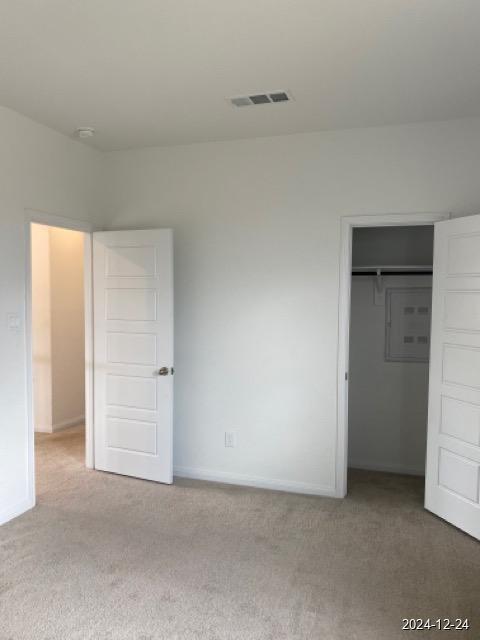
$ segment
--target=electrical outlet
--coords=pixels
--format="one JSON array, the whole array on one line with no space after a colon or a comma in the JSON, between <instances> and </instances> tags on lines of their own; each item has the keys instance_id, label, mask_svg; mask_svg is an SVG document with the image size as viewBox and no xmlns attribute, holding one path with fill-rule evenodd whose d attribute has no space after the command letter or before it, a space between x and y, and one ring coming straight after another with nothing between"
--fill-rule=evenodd
<instances>
[{"instance_id":1,"label":"electrical outlet","mask_svg":"<svg viewBox=\"0 0 480 640\"><path fill-rule=\"evenodd\" d=\"M234 432L229 431L225 432L225 447L232 447L230 448L236 447L236 433Z\"/></svg>"}]
</instances>

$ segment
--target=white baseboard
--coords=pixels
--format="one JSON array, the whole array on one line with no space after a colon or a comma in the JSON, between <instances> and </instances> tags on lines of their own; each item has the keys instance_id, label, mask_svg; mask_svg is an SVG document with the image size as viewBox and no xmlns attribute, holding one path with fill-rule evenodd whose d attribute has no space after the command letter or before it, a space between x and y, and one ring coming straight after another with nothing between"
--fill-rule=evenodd
<instances>
[{"instance_id":1,"label":"white baseboard","mask_svg":"<svg viewBox=\"0 0 480 640\"><path fill-rule=\"evenodd\" d=\"M216 482L235 485L252 487L287 492L328 497L336 497L334 487L290 481L285 481L255 476L250 476L241 474L197 468L174 466L174 475L180 477Z\"/></svg>"},{"instance_id":2,"label":"white baseboard","mask_svg":"<svg viewBox=\"0 0 480 640\"><path fill-rule=\"evenodd\" d=\"M40 425L36 424L35 427L34 431L40 433L52 433L52 426L50 425Z\"/></svg>"},{"instance_id":3,"label":"white baseboard","mask_svg":"<svg viewBox=\"0 0 480 640\"><path fill-rule=\"evenodd\" d=\"M14 505L12 505L6 509L0 512L0 526L15 518L21 515L27 511L35 506L35 500L25 499L20 502Z\"/></svg>"},{"instance_id":4,"label":"white baseboard","mask_svg":"<svg viewBox=\"0 0 480 640\"><path fill-rule=\"evenodd\" d=\"M396 464L382 464L363 462L349 461L348 467L354 469L377 471L381 472L401 474L405 475L424 476L425 474L425 467L422 468L418 467L408 466Z\"/></svg>"},{"instance_id":5,"label":"white baseboard","mask_svg":"<svg viewBox=\"0 0 480 640\"><path fill-rule=\"evenodd\" d=\"M85 423L85 417L86 416L83 415L72 418L53 424L52 431L56 432L60 431Z\"/></svg>"}]
</instances>

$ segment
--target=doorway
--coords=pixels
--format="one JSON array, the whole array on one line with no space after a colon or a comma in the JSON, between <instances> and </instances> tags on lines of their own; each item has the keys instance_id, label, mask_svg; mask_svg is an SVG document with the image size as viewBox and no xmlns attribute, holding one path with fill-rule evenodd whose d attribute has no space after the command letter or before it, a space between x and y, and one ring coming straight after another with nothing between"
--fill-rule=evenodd
<instances>
[{"instance_id":1,"label":"doorway","mask_svg":"<svg viewBox=\"0 0 480 640\"><path fill-rule=\"evenodd\" d=\"M27 376L29 439L29 490L31 505L35 505L38 486L42 490L42 479L55 477L55 469L64 467L74 458L88 468L93 468L92 341L91 229L89 224L35 211L26 211L26 267L27 279L26 296ZM44 473L47 466L50 473Z\"/></svg>"},{"instance_id":2,"label":"doorway","mask_svg":"<svg viewBox=\"0 0 480 640\"><path fill-rule=\"evenodd\" d=\"M396 289L409 289L408 280L400 287L400 278L408 278L416 266L416 278L431 278L431 257L419 265L414 265L415 252L409 241L409 231L400 232L403 236L395 264L390 263L392 250L385 247L377 236L385 232L374 231L372 235L366 234L363 244L362 265L357 252L355 267L353 261L354 230L389 229L424 227L424 234L433 233L433 223L448 219L448 214L391 214L387 215L357 216L347 217L342 220L339 317L337 457L336 466L336 496L341 497L347 496L347 475L349 459L359 465L370 467L377 461L376 468L393 471L403 458L391 458L378 464L379 451L373 451L380 441L375 441L369 448L368 443L379 424L378 419L369 435L358 434L355 444L349 454L350 439L349 434L350 419L349 414L350 361L350 324L352 300L352 279L364 280L362 286L370 289L372 306L383 306L383 317L380 309L370 309L374 316L377 332L373 332L368 318L364 319L367 325L366 330L377 336L382 316L385 324L385 304L394 309L401 305L403 294L408 295L408 291L396 296L391 293ZM377 362L381 356L382 362L387 359L386 329L382 328L375 344ZM431 281L424 280L422 289L428 298ZM368 355L373 349L364 349L360 359L368 361ZM422 456L421 447L417 447L415 464ZM375 398L371 398L369 412L375 405ZM408 256L408 269L401 269L407 265L400 263L406 260ZM361 275L352 277L354 267ZM385 273L387 265L391 267L389 275ZM393 367L402 368L398 363L392 362ZM363 401L363 395L359 390L358 397ZM372 256L375 249L379 252L376 257ZM399 354L391 352L392 359ZM417 443L422 441L423 436L419 436ZM366 264L371 260L378 264ZM359 267L367 267L362 273ZM428 352L428 344L422 347ZM353 455L357 455L357 460L352 460ZM418 303L417 307L428 305ZM396 275L392 275L392 269L396 271ZM420 274L418 267L424 269ZM400 334L396 332L397 342ZM397 426L402 419L397 419ZM400 472L400 465L395 469ZM406 303L404 307L412 307Z\"/></svg>"},{"instance_id":3,"label":"doorway","mask_svg":"<svg viewBox=\"0 0 480 640\"><path fill-rule=\"evenodd\" d=\"M425 226L367 227L354 229L352 239L352 265L350 321L348 435L348 456L349 478L361 480L371 476L357 470L420 476L425 476L425 465L428 413L428 390L433 258L433 225ZM424 484L419 478L419 487Z\"/></svg>"},{"instance_id":4,"label":"doorway","mask_svg":"<svg viewBox=\"0 0 480 640\"><path fill-rule=\"evenodd\" d=\"M36 479L37 493L42 491L46 477L53 478L52 468L65 468L71 459L85 458L85 312L84 232L34 223L31 226L31 317L33 377L33 417L35 436Z\"/></svg>"},{"instance_id":5,"label":"doorway","mask_svg":"<svg viewBox=\"0 0 480 640\"><path fill-rule=\"evenodd\" d=\"M479 430L480 404L480 279L480 215L474 215L450 219L450 215L424 214L351 217L342 219L339 314L338 402L337 458L336 469L336 496L343 497L347 494L348 443L348 404L350 345L350 321L353 230L358 227L377 227L435 225L431 313L431 335L429 377L428 419L424 493L424 508L476 538L480 538L479 514L480 440ZM397 339L385 353L393 353L400 346ZM414 332L397 332L397 336L415 336ZM404 310L414 305L404 304L399 308ZM383 277L379 272L377 281Z\"/></svg>"},{"instance_id":6,"label":"doorway","mask_svg":"<svg viewBox=\"0 0 480 640\"><path fill-rule=\"evenodd\" d=\"M35 506L34 411L34 356L32 334L32 266L31 253L32 223L83 232L83 249L85 412L85 467L171 484L173 480L173 237L172 229L129 230L95 233L90 224L30 210L26 212L26 359L28 405L28 468L29 506ZM95 430L94 425L94 380L95 384ZM95 290L95 313L93 313L93 294Z\"/></svg>"}]
</instances>

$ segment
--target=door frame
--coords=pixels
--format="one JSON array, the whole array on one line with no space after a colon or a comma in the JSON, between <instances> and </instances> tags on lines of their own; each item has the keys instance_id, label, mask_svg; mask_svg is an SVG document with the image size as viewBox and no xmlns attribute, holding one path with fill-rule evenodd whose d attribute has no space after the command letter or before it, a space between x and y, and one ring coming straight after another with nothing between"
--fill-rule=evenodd
<instances>
[{"instance_id":1,"label":"door frame","mask_svg":"<svg viewBox=\"0 0 480 640\"><path fill-rule=\"evenodd\" d=\"M85 327L85 467L94 469L94 442L93 431L94 427L93 410L93 292L92 269L92 234L95 229L91 222L56 215L32 209L26 209L24 214L25 230L25 313L26 324L25 328L26 344L26 382L28 442L27 466L28 470L28 494L31 507L36 504L35 483L34 425L33 378L32 319L32 290L31 235L31 224L38 224L83 232L85 237L83 262L84 266L84 305Z\"/></svg>"},{"instance_id":2,"label":"door frame","mask_svg":"<svg viewBox=\"0 0 480 640\"><path fill-rule=\"evenodd\" d=\"M405 213L403 214L385 214L349 216L342 217L341 224L339 283L338 349L337 362L337 429L335 483L335 496L339 498L345 497L347 493L348 445L348 382L351 285L352 257L352 234L355 227L419 226L432 225L436 222L449 219L451 213Z\"/></svg>"}]
</instances>

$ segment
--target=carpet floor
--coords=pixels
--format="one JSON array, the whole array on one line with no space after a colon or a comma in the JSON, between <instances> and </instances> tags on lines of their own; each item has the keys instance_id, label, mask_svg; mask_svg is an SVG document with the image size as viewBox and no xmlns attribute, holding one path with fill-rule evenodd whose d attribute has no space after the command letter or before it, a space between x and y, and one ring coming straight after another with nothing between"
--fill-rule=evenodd
<instances>
[{"instance_id":1,"label":"carpet floor","mask_svg":"<svg viewBox=\"0 0 480 640\"><path fill-rule=\"evenodd\" d=\"M480 638L480 543L422 509L422 480L418 478L360 471L351 472L349 498L336 500L178 479L171 487L83 468L83 431L77 428L55 435L40 435L36 441L38 507L0 528L0 639L7 640L392 640L409 637ZM469 631L401 631L402 618L470 618Z\"/></svg>"}]
</instances>

